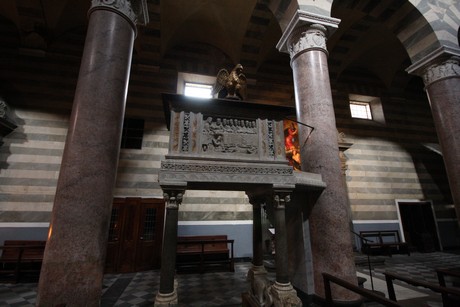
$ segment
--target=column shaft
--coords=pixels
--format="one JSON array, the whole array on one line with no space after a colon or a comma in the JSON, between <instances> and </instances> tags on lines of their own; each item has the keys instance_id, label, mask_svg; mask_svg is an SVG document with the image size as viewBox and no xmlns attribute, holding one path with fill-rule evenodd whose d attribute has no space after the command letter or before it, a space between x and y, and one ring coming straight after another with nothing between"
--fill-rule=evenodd
<instances>
[{"instance_id":1,"label":"column shaft","mask_svg":"<svg viewBox=\"0 0 460 307\"><path fill-rule=\"evenodd\" d=\"M101 294L109 222L119 153L121 132L135 32L133 26L124 18L115 12L96 10L90 16L87 35L63 158L57 186L48 239L38 288L37 306L69 305L98 306Z\"/></svg>"},{"instance_id":2,"label":"column shaft","mask_svg":"<svg viewBox=\"0 0 460 307\"><path fill-rule=\"evenodd\" d=\"M160 284L159 293L166 294L174 292L174 281L176 261L177 238L178 228L178 208L167 208L166 213L165 225L164 240L162 252L162 259L160 277Z\"/></svg>"},{"instance_id":3,"label":"column shaft","mask_svg":"<svg viewBox=\"0 0 460 307\"><path fill-rule=\"evenodd\" d=\"M284 199L281 198L280 195L275 195L274 213L275 239L275 254L276 276L276 282L280 283L285 284L290 282L289 277L287 251L288 253L287 244L287 236L285 218L285 210Z\"/></svg>"},{"instance_id":4,"label":"column shaft","mask_svg":"<svg viewBox=\"0 0 460 307\"><path fill-rule=\"evenodd\" d=\"M260 203L258 204L253 204L253 259L252 264L255 266L263 266L263 251L262 232L261 209Z\"/></svg>"},{"instance_id":5,"label":"column shaft","mask_svg":"<svg viewBox=\"0 0 460 307\"><path fill-rule=\"evenodd\" d=\"M159 290L155 298L155 302L154 306L176 306L178 303L177 291L175 283L176 258L177 246L178 222L178 210L181 203L185 191L185 187L179 189L175 188L176 189L164 189L164 196L166 203L166 211L165 228L163 242L161 267L160 276L160 285Z\"/></svg>"},{"instance_id":6,"label":"column shaft","mask_svg":"<svg viewBox=\"0 0 460 307\"><path fill-rule=\"evenodd\" d=\"M314 25L303 32L298 30L297 37L291 37L293 49L296 53L291 53L296 102L297 120L314 127L314 131L306 141L307 136L310 132L309 128L299 125L299 130L301 149L302 170L321 174L327 186L315 202L309 218L314 273L315 293L324 297L324 289L322 273L326 272L356 284L357 280L349 228L349 205L346 187L342 178L338 144L338 139L328 70L327 55L324 38L326 29L319 25ZM333 292L336 298L342 300L354 300L356 296L338 286ZM301 50L305 46L316 45L316 46ZM323 35L323 43L316 44L321 41Z\"/></svg>"},{"instance_id":7,"label":"column shaft","mask_svg":"<svg viewBox=\"0 0 460 307\"><path fill-rule=\"evenodd\" d=\"M458 76L437 81L429 85L426 89L430 102L434 121L441 147L452 196L456 211L458 221L460 222L460 131L460 77Z\"/></svg>"}]
</instances>

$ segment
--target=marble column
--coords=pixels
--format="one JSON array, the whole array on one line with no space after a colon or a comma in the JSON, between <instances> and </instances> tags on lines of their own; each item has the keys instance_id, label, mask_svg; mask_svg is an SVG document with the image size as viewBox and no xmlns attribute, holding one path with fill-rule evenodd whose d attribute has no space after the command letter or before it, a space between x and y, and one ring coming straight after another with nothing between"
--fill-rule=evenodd
<instances>
[{"instance_id":1,"label":"marble column","mask_svg":"<svg viewBox=\"0 0 460 307\"><path fill-rule=\"evenodd\" d=\"M274 193L274 202L273 200L275 235L275 256L276 276L276 280L274 284L270 289L270 293L274 306L302 306L302 303L292 285L289 278L288 258L287 235L285 215L286 206L291 200L291 191L275 190Z\"/></svg>"},{"instance_id":2,"label":"marble column","mask_svg":"<svg viewBox=\"0 0 460 307\"><path fill-rule=\"evenodd\" d=\"M327 186L315 201L309 217L310 237L314 274L314 294L324 298L324 287L322 273L326 272L357 285L356 271L351 241L349 219L349 202L346 187L341 172L341 164L339 156L338 140L329 76L327 57L326 40L329 29L337 27L339 20L324 16L312 15L305 12L298 11L289 25L278 45L279 50L289 52L291 59L291 66L293 71L297 121L315 127L310 136L311 129L299 124L299 141L301 148L302 171L319 173ZM360 299L357 295L340 287L334 287L333 292L334 299L340 301L354 301Z\"/></svg>"},{"instance_id":3,"label":"marble column","mask_svg":"<svg viewBox=\"0 0 460 307\"><path fill-rule=\"evenodd\" d=\"M249 201L253 207L253 255L252 266L248 271L247 279L250 283L250 287L249 292L257 303L261 306L267 306L271 300L268 295L268 289L271 285L267 276L267 272L264 266L263 261L262 222L261 209L266 200L264 196L255 196L248 193Z\"/></svg>"},{"instance_id":4,"label":"marble column","mask_svg":"<svg viewBox=\"0 0 460 307\"><path fill-rule=\"evenodd\" d=\"M440 48L425 58L408 69L409 72L417 74L423 77L424 82L431 108L435 126L440 144L444 162L459 224L460 224L460 49L452 50Z\"/></svg>"},{"instance_id":5,"label":"marble column","mask_svg":"<svg viewBox=\"0 0 460 307\"><path fill-rule=\"evenodd\" d=\"M164 197L166 205L166 210L165 227L163 240L162 259L160 275L160 287L156 297L154 306L176 306L178 303L177 287L175 281L176 254L177 244L178 222L178 209L181 202L186 188L176 189L164 189Z\"/></svg>"},{"instance_id":6,"label":"marble column","mask_svg":"<svg viewBox=\"0 0 460 307\"><path fill-rule=\"evenodd\" d=\"M253 207L253 258L252 262L253 266L263 266L263 250L262 233L262 229L261 210L262 206L265 202L265 199L262 197L256 198L258 197L249 197L249 201Z\"/></svg>"},{"instance_id":7,"label":"marble column","mask_svg":"<svg viewBox=\"0 0 460 307\"><path fill-rule=\"evenodd\" d=\"M118 159L121 133L136 26L136 19L129 2L111 1L112 5L107 5L93 0L89 15L89 22L85 44L62 162L58 181L45 253L38 287L37 306L99 306L101 294L109 224Z\"/></svg>"}]
</instances>

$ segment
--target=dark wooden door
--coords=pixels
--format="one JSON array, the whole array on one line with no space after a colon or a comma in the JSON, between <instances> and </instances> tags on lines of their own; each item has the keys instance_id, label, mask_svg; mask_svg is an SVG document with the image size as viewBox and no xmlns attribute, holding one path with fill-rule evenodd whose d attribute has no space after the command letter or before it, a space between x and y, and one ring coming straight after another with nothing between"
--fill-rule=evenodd
<instances>
[{"instance_id":1,"label":"dark wooden door","mask_svg":"<svg viewBox=\"0 0 460 307\"><path fill-rule=\"evenodd\" d=\"M438 233L431 203L427 202L398 202L402 224L406 241L411 249L421 252L432 252L436 250L440 251L440 246L438 238Z\"/></svg>"},{"instance_id":2,"label":"dark wooden door","mask_svg":"<svg viewBox=\"0 0 460 307\"><path fill-rule=\"evenodd\" d=\"M109 231L108 245L106 261L106 272L118 272L122 273L139 271L151 269L155 269L160 267L160 261L163 231L164 205L164 201L160 199L122 198L115 198L113 203L112 214Z\"/></svg>"},{"instance_id":3,"label":"dark wooden door","mask_svg":"<svg viewBox=\"0 0 460 307\"><path fill-rule=\"evenodd\" d=\"M141 209L138 239L136 254L136 270L139 271L157 268L160 268L160 258L161 254L163 233L164 213L164 200L154 200L150 199L141 201Z\"/></svg>"}]
</instances>

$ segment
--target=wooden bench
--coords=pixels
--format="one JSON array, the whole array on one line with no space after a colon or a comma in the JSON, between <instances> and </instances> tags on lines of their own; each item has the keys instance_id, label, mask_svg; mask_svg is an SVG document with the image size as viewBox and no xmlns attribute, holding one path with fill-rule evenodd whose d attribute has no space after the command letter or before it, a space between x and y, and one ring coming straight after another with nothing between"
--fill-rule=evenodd
<instances>
[{"instance_id":1,"label":"wooden bench","mask_svg":"<svg viewBox=\"0 0 460 307\"><path fill-rule=\"evenodd\" d=\"M410 257L410 252L408 244L404 242L401 242L400 236L398 230L387 230L383 231L360 231L361 251L365 254L378 254L392 256L392 254L396 254L407 253Z\"/></svg>"},{"instance_id":2,"label":"wooden bench","mask_svg":"<svg viewBox=\"0 0 460 307\"><path fill-rule=\"evenodd\" d=\"M223 266L228 267L229 271L234 271L234 259L233 248L234 240L228 240L227 235L210 235L208 236L184 236L178 237L177 246L177 250L176 267L178 271L193 270L199 269L200 272L204 272L205 270Z\"/></svg>"},{"instance_id":3,"label":"wooden bench","mask_svg":"<svg viewBox=\"0 0 460 307\"><path fill-rule=\"evenodd\" d=\"M3 246L0 246L0 250L1 254L0 259L0 281L7 282L19 282L22 277L27 278L33 278L34 280L38 279L41 267L46 241L28 240L5 240Z\"/></svg>"}]
</instances>

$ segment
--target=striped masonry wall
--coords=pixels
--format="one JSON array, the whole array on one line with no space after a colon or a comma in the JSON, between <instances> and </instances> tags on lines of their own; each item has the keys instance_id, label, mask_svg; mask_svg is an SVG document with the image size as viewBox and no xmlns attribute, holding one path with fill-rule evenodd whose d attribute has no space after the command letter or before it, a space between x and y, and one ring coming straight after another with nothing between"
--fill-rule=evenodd
<instances>
[{"instance_id":1,"label":"striped masonry wall","mask_svg":"<svg viewBox=\"0 0 460 307\"><path fill-rule=\"evenodd\" d=\"M368 79L366 75L354 75L354 79L338 79L333 83L334 101L338 131L344 133L346 141L353 144L345 153L348 167L346 178L354 223L368 229L398 223L398 216L395 203L397 199L419 199L432 200L441 234L446 237L455 232L455 215L441 157L426 145L437 143L429 105L420 86L418 95L411 96L401 92L401 84L395 83L392 88L375 88L374 80ZM49 221L75 88L85 32L78 28L53 44L44 56L16 53L15 40L11 39L12 32L4 30L11 44L0 45L0 52L5 60L0 61L1 92L11 107L18 127L14 132L4 138L0 152L0 243L5 236L30 237L36 235L45 236ZM223 53L209 46L193 44L175 46L162 56L159 49L160 34L156 33L146 43L152 46L147 53L134 55L125 117L145 119L145 130L142 149L121 149L114 197L163 197L157 179L161 161L168 150L170 132L166 129L161 92L176 93L178 71L214 76L221 67L231 68L231 62ZM208 232L223 232L243 242L251 237L252 209L244 192L220 191L187 191L179 213L181 235ZM251 48L246 48L248 73L248 101L293 106L293 87L288 55L283 62L258 63L251 60ZM351 119L348 107L348 93L380 97L385 121L380 123ZM248 46L261 30L255 25L244 40ZM238 248L243 258L250 252L250 247L246 243ZM159 13L151 17L151 22L159 23ZM266 9L260 8L259 16L266 17ZM254 18L254 23L264 23Z\"/></svg>"}]
</instances>

